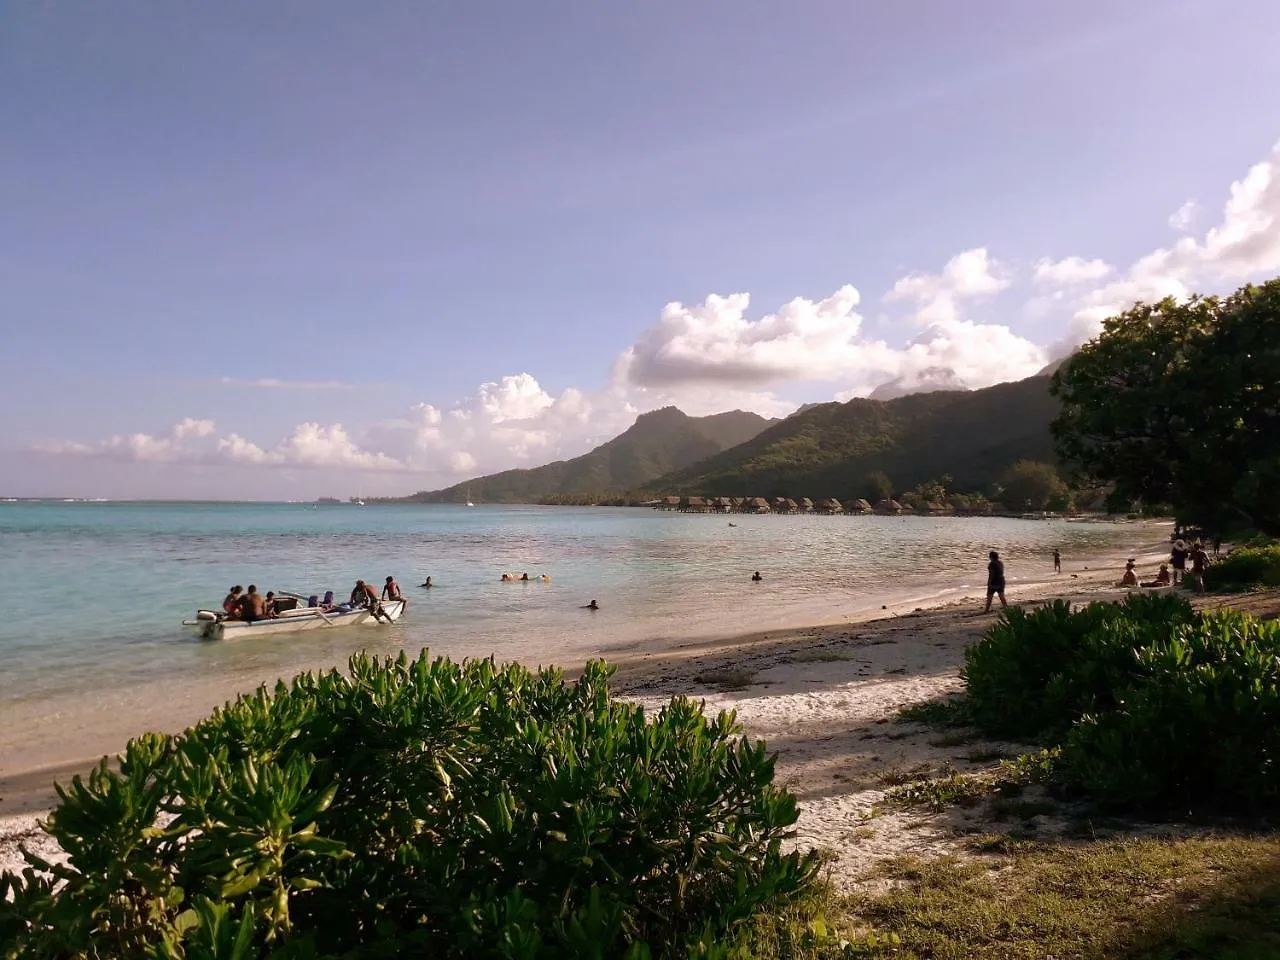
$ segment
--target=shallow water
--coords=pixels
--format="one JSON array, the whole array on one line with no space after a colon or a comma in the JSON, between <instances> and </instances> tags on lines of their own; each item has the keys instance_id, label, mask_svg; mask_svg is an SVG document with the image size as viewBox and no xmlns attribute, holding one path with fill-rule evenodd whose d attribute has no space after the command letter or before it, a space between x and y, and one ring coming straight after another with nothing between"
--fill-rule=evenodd
<instances>
[{"instance_id":1,"label":"shallow water","mask_svg":"<svg viewBox=\"0 0 1280 960\"><path fill-rule=\"evenodd\" d=\"M6 583L9 602L0 632L0 770L101 752L100 742L168 716L193 718L231 692L307 668L342 663L351 652L430 648L434 653L565 664L668 645L673 638L707 637L838 619L906 600L923 601L983 584L987 550L1001 550L1014 594L1019 582L1045 578L1055 545L1065 556L1124 549L1139 533L1126 525L960 518L687 515L636 509L275 504L0 503L0 582ZM304 593L348 592L358 576L377 584L395 574L412 602L404 619L393 627L358 627L218 644L193 640L179 624L199 607L216 607L231 583ZM551 575L551 583L500 583L503 571ZM416 587L428 573L437 585L432 591ZM593 598L601 604L598 613L580 609ZM758 568L764 582L749 581Z\"/></svg>"}]
</instances>

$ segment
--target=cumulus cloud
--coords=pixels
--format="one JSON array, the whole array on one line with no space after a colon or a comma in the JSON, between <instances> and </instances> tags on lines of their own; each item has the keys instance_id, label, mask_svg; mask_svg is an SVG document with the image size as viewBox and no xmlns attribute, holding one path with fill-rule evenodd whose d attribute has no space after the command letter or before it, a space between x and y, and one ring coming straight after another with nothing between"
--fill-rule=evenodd
<instances>
[{"instance_id":1,"label":"cumulus cloud","mask_svg":"<svg viewBox=\"0 0 1280 960\"><path fill-rule=\"evenodd\" d=\"M1112 266L1101 259L1086 260L1078 256L1070 256L1057 261L1045 258L1036 262L1034 270L1034 281L1039 284L1057 287L1066 287L1099 280L1112 273Z\"/></svg>"},{"instance_id":2,"label":"cumulus cloud","mask_svg":"<svg viewBox=\"0 0 1280 960\"><path fill-rule=\"evenodd\" d=\"M990 257L986 248L975 248L959 253L946 263L940 274L926 274L914 273L897 280L884 299L888 302L899 301L913 301L918 304L916 319L923 324L952 321L958 318L960 301L995 294L1007 288L1011 281L1008 273Z\"/></svg>"},{"instance_id":3,"label":"cumulus cloud","mask_svg":"<svg viewBox=\"0 0 1280 960\"><path fill-rule=\"evenodd\" d=\"M1084 295L1077 304L1064 339L1054 349L1060 354L1096 335L1104 319L1130 308L1135 302L1157 300L1165 297L1186 298L1195 290L1206 291L1280 272L1280 143L1275 144L1269 158L1252 166L1243 178L1232 183L1219 222L1200 237L1186 236L1170 247L1159 248L1135 261L1123 276Z\"/></svg>"},{"instance_id":4,"label":"cumulus cloud","mask_svg":"<svg viewBox=\"0 0 1280 960\"><path fill-rule=\"evenodd\" d=\"M1193 199L1185 202L1168 219L1169 226L1179 232L1187 232L1192 228L1202 212L1200 205Z\"/></svg>"}]
</instances>

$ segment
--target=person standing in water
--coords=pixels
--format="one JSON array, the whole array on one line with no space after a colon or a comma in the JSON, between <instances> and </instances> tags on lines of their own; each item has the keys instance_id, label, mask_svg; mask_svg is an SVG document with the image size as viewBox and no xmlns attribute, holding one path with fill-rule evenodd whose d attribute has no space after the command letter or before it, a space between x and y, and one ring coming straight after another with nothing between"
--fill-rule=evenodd
<instances>
[{"instance_id":1,"label":"person standing in water","mask_svg":"<svg viewBox=\"0 0 1280 960\"><path fill-rule=\"evenodd\" d=\"M1002 608L1007 608L1007 602L1005 596L1005 573L1004 566L996 551L990 551L989 556L986 604L984 612L990 612L993 597L998 595Z\"/></svg>"},{"instance_id":2,"label":"person standing in water","mask_svg":"<svg viewBox=\"0 0 1280 960\"><path fill-rule=\"evenodd\" d=\"M1062 573L1061 562L1061 557L1059 549L1055 548L1052 555L1053 559L1054 572L1058 574Z\"/></svg>"}]
</instances>

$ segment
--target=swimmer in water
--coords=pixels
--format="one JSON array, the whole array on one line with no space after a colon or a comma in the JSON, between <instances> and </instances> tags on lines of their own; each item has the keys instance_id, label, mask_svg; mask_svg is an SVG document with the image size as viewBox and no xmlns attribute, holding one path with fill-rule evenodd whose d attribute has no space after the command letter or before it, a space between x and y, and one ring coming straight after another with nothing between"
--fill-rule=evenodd
<instances>
[{"instance_id":1,"label":"swimmer in water","mask_svg":"<svg viewBox=\"0 0 1280 960\"><path fill-rule=\"evenodd\" d=\"M583 609L593 610L594 611L599 609L597 601L593 599L590 603L584 606Z\"/></svg>"},{"instance_id":2,"label":"swimmer in water","mask_svg":"<svg viewBox=\"0 0 1280 960\"><path fill-rule=\"evenodd\" d=\"M424 582L420 586L423 588L429 588L433 587L432 576L427 576Z\"/></svg>"},{"instance_id":3,"label":"swimmer in water","mask_svg":"<svg viewBox=\"0 0 1280 960\"><path fill-rule=\"evenodd\" d=\"M764 579L759 571L755 571L751 579L754 582L759 582Z\"/></svg>"}]
</instances>

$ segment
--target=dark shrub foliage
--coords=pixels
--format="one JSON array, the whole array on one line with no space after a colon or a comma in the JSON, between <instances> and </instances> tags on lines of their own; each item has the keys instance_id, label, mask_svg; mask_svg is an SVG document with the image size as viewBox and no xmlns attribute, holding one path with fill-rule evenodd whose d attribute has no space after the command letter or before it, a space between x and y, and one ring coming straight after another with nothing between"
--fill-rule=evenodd
<instances>
[{"instance_id":1,"label":"dark shrub foliage","mask_svg":"<svg viewBox=\"0 0 1280 960\"><path fill-rule=\"evenodd\" d=\"M742 740L731 714L707 720L698 704L679 698L650 719L640 708L610 699L606 666L591 663L578 681L484 661L415 660L354 657L347 673L306 674L228 705L178 738L149 735L129 743L117 774L103 766L64 792L47 828L71 857L66 867L31 861L48 872L0 877L0 954L9 957L217 958L248 957L725 957L761 909L775 910L810 887L818 866L813 854L782 854L781 843L797 816L795 798L772 785L774 763L762 744Z\"/></svg>"},{"instance_id":2,"label":"dark shrub foliage","mask_svg":"<svg viewBox=\"0 0 1280 960\"><path fill-rule=\"evenodd\" d=\"M1274 811L1280 799L1280 622L1262 622L1232 610L1199 615L1192 623L1172 624L1160 638L1152 628L1150 642L1135 651L1136 668L1116 691L1114 709L1085 716L1064 741L1061 763L1064 779L1108 804L1171 813Z\"/></svg>"},{"instance_id":3,"label":"dark shrub foliage","mask_svg":"<svg viewBox=\"0 0 1280 960\"><path fill-rule=\"evenodd\" d=\"M968 687L968 708L974 723L987 734L1003 737L1037 739L1063 734L1085 711L1107 708L1117 679L1133 669L1133 633L1149 625L1163 626L1190 621L1193 609L1185 599L1167 594L1133 595L1120 604L1094 603L1073 612L1069 603L1059 600L1028 613L1018 608L1009 609L981 640L966 651L962 675Z\"/></svg>"},{"instance_id":4,"label":"dark shrub foliage","mask_svg":"<svg viewBox=\"0 0 1280 960\"><path fill-rule=\"evenodd\" d=\"M1280 586L1280 543L1265 546L1245 547L1234 550L1224 558L1210 565L1206 573L1206 585L1209 589L1221 591L1239 590L1262 586L1273 587Z\"/></svg>"}]
</instances>

